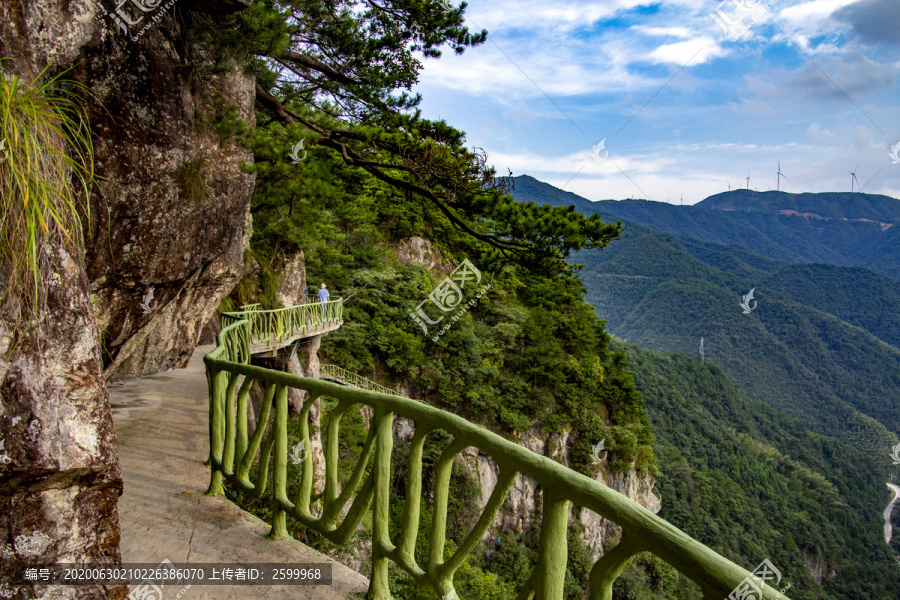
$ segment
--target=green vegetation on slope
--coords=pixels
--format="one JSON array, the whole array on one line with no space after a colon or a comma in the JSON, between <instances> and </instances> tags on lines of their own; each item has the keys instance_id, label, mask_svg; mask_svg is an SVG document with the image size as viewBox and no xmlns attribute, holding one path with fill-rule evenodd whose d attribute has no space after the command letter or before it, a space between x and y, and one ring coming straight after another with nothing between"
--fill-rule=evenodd
<instances>
[{"instance_id":1,"label":"green vegetation on slope","mask_svg":"<svg viewBox=\"0 0 900 600\"><path fill-rule=\"evenodd\" d=\"M347 297L342 328L323 339L321 354L343 367L371 378L404 384L417 397L507 434L525 431L536 421L548 431L573 428L576 454L586 469L590 446L607 437L615 470L621 470L634 463L643 471L651 470L650 433L624 363L618 355L608 352L609 337L590 306L581 299L584 289L578 278L568 271L550 277L510 263L490 262L489 247L456 234L434 214L397 210L399 199L377 182L338 163L332 165L341 175L327 178L329 188L320 183L314 193L297 195L293 216L285 217L282 207L272 207L269 178L264 174L258 181L252 256L260 263L259 275L252 275L235 290L233 304L273 300L272 284L283 266L283 251L303 248L311 282L326 281L334 297ZM419 265L398 263L391 249L399 243L393 236L424 234L430 229L436 248L442 248L449 266L466 256L483 271L481 286L493 281L490 291L435 342L436 328L428 336L409 316L437 285L438 278ZM305 168L324 169L313 156ZM467 301L475 294L465 289Z\"/></svg>"},{"instance_id":2,"label":"green vegetation on slope","mask_svg":"<svg viewBox=\"0 0 900 600\"><path fill-rule=\"evenodd\" d=\"M768 286L794 301L824 311L865 330L887 343L900 349L900 283L871 270L857 267L839 267L823 264L798 264L786 266L769 277L760 278Z\"/></svg>"},{"instance_id":3,"label":"green vegetation on slope","mask_svg":"<svg viewBox=\"0 0 900 600\"><path fill-rule=\"evenodd\" d=\"M661 474L657 484L662 500L661 516L713 549L750 569L768 557L792 585L789 596L797 599L886 600L900 597L900 569L890 548L884 542L882 512L890 497L875 461L849 445L808 431L802 423L747 397L726 375L721 366L679 353L661 355L632 345L615 343L625 351L654 428Z\"/></svg>"},{"instance_id":4,"label":"green vegetation on slope","mask_svg":"<svg viewBox=\"0 0 900 600\"><path fill-rule=\"evenodd\" d=\"M661 351L676 350L696 354L703 336L707 358L721 361L729 375L755 397L802 420L813 430L854 440L875 456L882 455L891 436L887 430L900 431L900 350L827 313L793 302L758 281L744 280L704 264L689 255L673 236L635 231L609 251L578 256L585 264L584 276L589 300L607 320L611 333L645 347ZM738 303L751 288L755 288L756 310L744 315Z\"/></svg>"}]
</instances>

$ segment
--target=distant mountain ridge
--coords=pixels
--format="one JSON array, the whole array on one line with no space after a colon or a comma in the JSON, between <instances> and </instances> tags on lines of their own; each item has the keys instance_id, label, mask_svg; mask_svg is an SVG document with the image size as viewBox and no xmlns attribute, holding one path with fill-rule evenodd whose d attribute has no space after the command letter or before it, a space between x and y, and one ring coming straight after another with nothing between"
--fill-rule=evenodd
<instances>
[{"instance_id":1,"label":"distant mountain ridge","mask_svg":"<svg viewBox=\"0 0 900 600\"><path fill-rule=\"evenodd\" d=\"M573 206L584 214L599 213L609 220L644 224L662 231L727 246L738 245L764 257L796 263L818 262L844 266L868 267L900 282L900 200L886 196L860 193L815 193L757 192L749 190L735 190L714 195L692 206L681 206L644 200L607 200L592 202L571 192L566 192L524 174L515 178L513 197L519 200L559 206Z\"/></svg>"},{"instance_id":2,"label":"distant mountain ridge","mask_svg":"<svg viewBox=\"0 0 900 600\"><path fill-rule=\"evenodd\" d=\"M873 456L900 431L900 281L859 266L840 266L858 257L861 248L874 253L870 262L882 261L882 271L900 273L900 257L878 254L878 250L900 227L882 228L873 222L832 219L819 231L811 230L807 218L777 214L783 210L818 208L819 214L886 221L900 214L900 201L881 196L828 194L817 208L811 195L798 199L786 194L757 194L744 189L700 203L736 209L732 211L634 200L591 202L530 178L517 179L516 197L575 207L583 213L598 212L609 220L621 219L626 225L625 234L601 252L582 252L572 258L584 264L582 275L588 299L614 335L658 352L678 351L696 355L701 336L705 338L707 359L721 362L729 376L754 397L804 421L812 430L846 440ZM753 288L758 309L750 315L742 314L738 302ZM840 205L859 198L859 209L840 212Z\"/></svg>"},{"instance_id":3,"label":"distant mountain ridge","mask_svg":"<svg viewBox=\"0 0 900 600\"><path fill-rule=\"evenodd\" d=\"M819 219L832 219L877 222L891 225L900 223L900 200L888 196L871 194L839 192L807 193L795 194L778 191L759 192L742 189L712 195L693 206L713 210L760 212L775 214L797 214Z\"/></svg>"}]
</instances>

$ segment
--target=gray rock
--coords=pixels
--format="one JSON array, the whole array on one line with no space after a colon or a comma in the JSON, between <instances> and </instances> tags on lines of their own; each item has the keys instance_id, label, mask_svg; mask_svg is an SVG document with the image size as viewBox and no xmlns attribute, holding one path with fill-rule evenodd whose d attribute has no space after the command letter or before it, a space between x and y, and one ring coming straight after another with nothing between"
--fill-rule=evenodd
<instances>
[{"instance_id":1,"label":"gray rock","mask_svg":"<svg viewBox=\"0 0 900 600\"><path fill-rule=\"evenodd\" d=\"M0 318L0 485L0 582L9 582L16 567L53 562L108 562L119 560L119 524L116 503L122 487L107 391L102 373L97 322L88 294L84 270L64 251L58 248L46 253L60 284L49 287L47 309L38 316L45 324L45 330ZM36 586L19 588L17 598L125 598L125 586L106 589L101 587L55 588Z\"/></svg>"},{"instance_id":2,"label":"gray rock","mask_svg":"<svg viewBox=\"0 0 900 600\"><path fill-rule=\"evenodd\" d=\"M295 306L306 303L306 298L302 291L307 284L305 269L305 259L303 251L300 251L296 254L286 258L283 273L277 291L277 296L283 307ZM309 291L313 297L316 293L317 289L313 289Z\"/></svg>"},{"instance_id":3,"label":"gray rock","mask_svg":"<svg viewBox=\"0 0 900 600\"><path fill-rule=\"evenodd\" d=\"M105 373L110 382L185 366L204 326L213 315L221 299L228 294L243 274L243 257L250 235L249 205L255 177L241 171L241 163L252 163L252 153L221 137L211 122L214 98L236 107L238 117L253 125L254 83L236 64L219 63L191 38L182 47L170 41L183 35L170 10L136 41L122 37L118 29L102 28L97 45L85 48L78 76L95 94L92 123L99 191L92 200L93 219L86 261L92 296L98 312L108 355Z\"/></svg>"}]
</instances>

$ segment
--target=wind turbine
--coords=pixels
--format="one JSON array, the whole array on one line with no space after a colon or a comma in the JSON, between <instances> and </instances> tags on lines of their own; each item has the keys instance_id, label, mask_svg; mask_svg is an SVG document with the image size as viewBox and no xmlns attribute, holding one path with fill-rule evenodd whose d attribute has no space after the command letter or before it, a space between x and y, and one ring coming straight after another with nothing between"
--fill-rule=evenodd
<instances>
[{"instance_id":1,"label":"wind turbine","mask_svg":"<svg viewBox=\"0 0 900 600\"><path fill-rule=\"evenodd\" d=\"M746 189L750 190L750 178L749 173L750 175L750 169L748 169L748 174L746 178Z\"/></svg>"},{"instance_id":2,"label":"wind turbine","mask_svg":"<svg viewBox=\"0 0 900 600\"><path fill-rule=\"evenodd\" d=\"M854 184L858 184L858 180L855 172L858 168L859 164L859 162L854 170L849 172L850 175L851 173L851 194L854 190Z\"/></svg>"},{"instance_id":3,"label":"wind turbine","mask_svg":"<svg viewBox=\"0 0 900 600\"><path fill-rule=\"evenodd\" d=\"M780 191L780 178L784 176L786 180L787 179L785 175L780 171L780 159L778 162L778 167L777 176L778 180L777 185L777 191Z\"/></svg>"},{"instance_id":4,"label":"wind turbine","mask_svg":"<svg viewBox=\"0 0 900 600\"><path fill-rule=\"evenodd\" d=\"M731 191L731 187L730 182L731 181L727 180L728 188L729 193Z\"/></svg>"}]
</instances>

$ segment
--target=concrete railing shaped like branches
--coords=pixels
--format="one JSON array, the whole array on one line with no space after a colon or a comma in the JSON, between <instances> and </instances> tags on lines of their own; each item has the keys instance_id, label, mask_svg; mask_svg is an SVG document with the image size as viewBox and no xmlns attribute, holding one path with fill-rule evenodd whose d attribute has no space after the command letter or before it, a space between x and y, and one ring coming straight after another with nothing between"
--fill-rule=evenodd
<instances>
[{"instance_id":1,"label":"concrete railing shaped like branches","mask_svg":"<svg viewBox=\"0 0 900 600\"><path fill-rule=\"evenodd\" d=\"M278 347L303 335L330 326L336 326L342 324L343 308L343 298L322 303L313 303L269 310L259 310L259 304L242 306L240 311L222 313L221 320L223 328L246 319L251 323L250 338L250 346Z\"/></svg>"},{"instance_id":2,"label":"concrete railing shaped like branches","mask_svg":"<svg viewBox=\"0 0 900 600\"><path fill-rule=\"evenodd\" d=\"M420 584L430 586L445 600L458 599L453 584L454 574L483 539L519 473L536 481L543 493L538 561L518 599L563 600L567 558L567 530L570 502L594 512L617 524L622 530L621 541L598 560L588 575L591 600L611 600L613 583L637 553L652 552L700 585L706 598L723 600L740 585L759 581L758 577L723 557L627 497L590 478L475 425L458 416L408 398L339 385L246 364L250 322L245 320L226 326L219 334L217 347L205 357L210 396L210 494L223 494L223 479L257 499L271 490L271 539L288 538L287 519L292 518L336 544L346 544L356 532L367 510L372 510L372 562L368 599L389 600L388 566L391 561ZM453 461L470 446L493 458L499 470L497 482L477 522L449 558L445 556L449 488ZM414 552L420 525L423 473L423 453L426 437L439 429L450 434L452 440L434 465L433 513L427 562L419 565ZM306 390L310 395L298 416L304 453L297 498L287 497L288 436L288 388ZM358 404L372 408L373 414L362 451L352 470L339 470L341 418ZM329 412L322 434L325 469L324 491L315 503L313 461L304 459L311 451L308 414L315 401L328 396L338 402ZM395 416L406 417L416 425L409 449L406 498L391 498L393 423ZM256 430L248 431L248 398L253 381L265 391L256 416ZM404 501L404 515L399 531L389 530L390 505ZM762 598L773 600L780 596L774 588L762 584ZM339 472L350 473L341 482ZM272 483L267 479L272 466Z\"/></svg>"},{"instance_id":3,"label":"concrete railing shaped like branches","mask_svg":"<svg viewBox=\"0 0 900 600\"><path fill-rule=\"evenodd\" d=\"M325 364L320 365L320 372L325 379L333 379L347 384L360 389L370 390L392 395L403 396L400 393L392 389L335 365Z\"/></svg>"}]
</instances>

